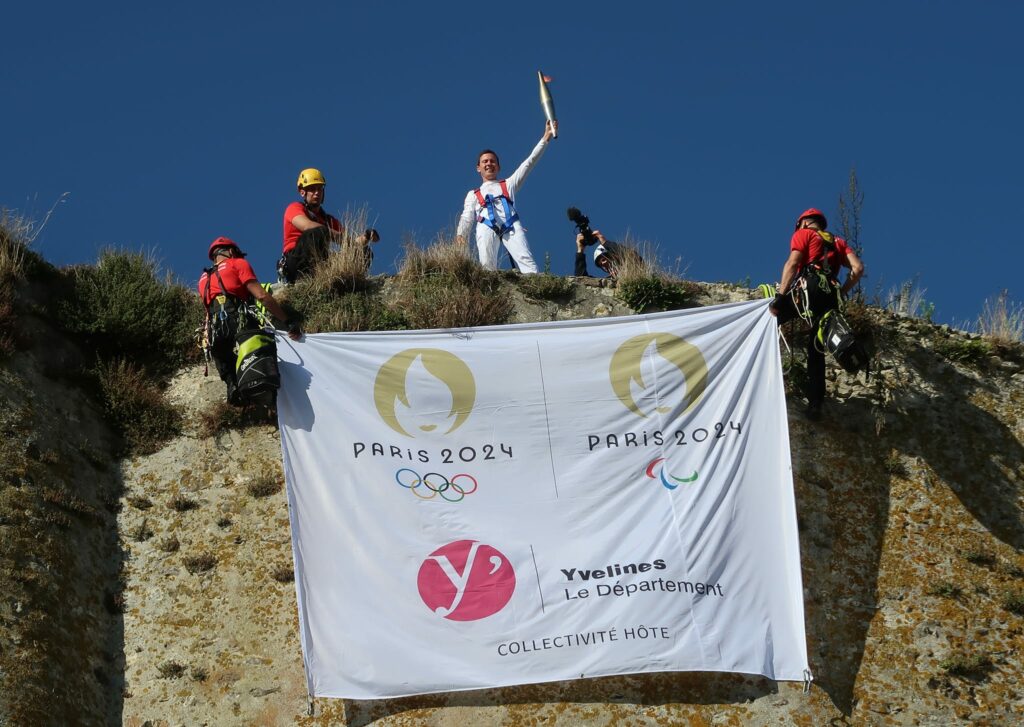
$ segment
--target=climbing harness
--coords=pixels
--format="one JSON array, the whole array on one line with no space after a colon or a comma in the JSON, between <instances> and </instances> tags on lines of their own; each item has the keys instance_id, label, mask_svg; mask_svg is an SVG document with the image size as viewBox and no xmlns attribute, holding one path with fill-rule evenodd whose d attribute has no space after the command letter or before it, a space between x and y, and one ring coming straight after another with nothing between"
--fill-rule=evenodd
<instances>
[{"instance_id":1,"label":"climbing harness","mask_svg":"<svg viewBox=\"0 0 1024 727\"><path fill-rule=\"evenodd\" d=\"M260 301L247 301L229 294L217 266L204 270L206 280L203 295L206 317L201 336L201 344L206 364L204 375L208 375L209 363L215 349L221 349L225 356L229 348L234 355L234 382L228 382L229 400L233 403L260 403L270 406L281 383L277 365L276 343L273 333L267 330L270 326L270 314ZM222 291L210 299L210 287L213 274L217 276ZM264 289L269 290L271 284L263 284Z\"/></svg>"},{"instance_id":2,"label":"climbing harness","mask_svg":"<svg viewBox=\"0 0 1024 727\"><path fill-rule=\"evenodd\" d=\"M501 195L495 196L489 194L484 196L480 188L473 191L482 209L487 214L477 216L477 222L484 224L494 231L500 238L510 231L514 234L514 224L519 218L509 193L506 180L500 180ZM495 203L500 202L503 214L503 221L499 220L495 210Z\"/></svg>"}]
</instances>

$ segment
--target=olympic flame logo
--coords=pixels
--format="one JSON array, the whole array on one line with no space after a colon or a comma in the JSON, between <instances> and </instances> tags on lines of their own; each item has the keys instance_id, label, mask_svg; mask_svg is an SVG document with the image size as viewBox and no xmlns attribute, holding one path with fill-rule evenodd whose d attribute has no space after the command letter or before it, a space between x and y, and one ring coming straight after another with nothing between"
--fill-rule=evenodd
<instances>
[{"instance_id":1,"label":"olympic flame logo","mask_svg":"<svg viewBox=\"0 0 1024 727\"><path fill-rule=\"evenodd\" d=\"M653 412L645 413L634 398L633 386L642 391L648 388L642 369L649 348L653 347L655 352L674 366L682 375L686 385L685 411L694 406L703 394L708 382L708 370L706 362L699 349L682 338L668 333L656 332L636 336L624 342L612 356L609 368L610 381L614 392L624 406L638 416L645 418L651 413L669 413L672 407L663 405L654 406ZM652 353L649 360L654 358Z\"/></svg>"},{"instance_id":2,"label":"olympic flame logo","mask_svg":"<svg viewBox=\"0 0 1024 727\"><path fill-rule=\"evenodd\" d=\"M476 390L474 378L470 369L460 358L445 350L425 348L413 348L398 353L382 365L376 377L373 392L375 406L383 421L396 432L408 437L413 437L403 426L396 413L396 402L400 402L407 410L411 409L408 392L409 369L418 359L426 371L444 384L451 394L451 406L447 416L452 422L445 434L449 434L464 423L472 411L475 401ZM423 432L433 432L438 424L427 423L417 427Z\"/></svg>"}]
</instances>

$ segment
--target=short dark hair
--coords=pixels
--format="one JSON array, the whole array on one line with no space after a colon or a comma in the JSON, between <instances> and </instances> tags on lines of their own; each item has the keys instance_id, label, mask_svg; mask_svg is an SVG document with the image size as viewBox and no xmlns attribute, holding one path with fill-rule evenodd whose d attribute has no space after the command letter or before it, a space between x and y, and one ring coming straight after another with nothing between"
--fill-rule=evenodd
<instances>
[{"instance_id":1,"label":"short dark hair","mask_svg":"<svg viewBox=\"0 0 1024 727\"><path fill-rule=\"evenodd\" d=\"M500 167L500 161L497 153L490 149L485 149L479 152L478 157L477 164L479 164L481 159L483 155L488 154L494 154L496 162Z\"/></svg>"}]
</instances>

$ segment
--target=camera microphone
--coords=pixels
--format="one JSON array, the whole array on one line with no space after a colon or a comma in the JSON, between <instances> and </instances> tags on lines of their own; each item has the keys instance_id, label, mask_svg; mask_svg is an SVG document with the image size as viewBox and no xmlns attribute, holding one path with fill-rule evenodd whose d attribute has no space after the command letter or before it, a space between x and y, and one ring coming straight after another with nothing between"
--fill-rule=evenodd
<instances>
[{"instance_id":1,"label":"camera microphone","mask_svg":"<svg viewBox=\"0 0 1024 727\"><path fill-rule=\"evenodd\" d=\"M577 229L583 236L583 244L588 245L596 243L597 239L590 227L590 223L589 218L582 213L578 208L572 207L567 208L567 218L574 223Z\"/></svg>"}]
</instances>

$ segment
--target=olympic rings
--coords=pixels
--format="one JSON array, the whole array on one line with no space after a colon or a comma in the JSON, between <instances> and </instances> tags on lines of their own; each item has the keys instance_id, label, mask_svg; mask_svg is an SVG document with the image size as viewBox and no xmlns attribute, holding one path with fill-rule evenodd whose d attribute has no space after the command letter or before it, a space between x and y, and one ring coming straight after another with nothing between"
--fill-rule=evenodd
<instances>
[{"instance_id":1,"label":"olympic rings","mask_svg":"<svg viewBox=\"0 0 1024 727\"><path fill-rule=\"evenodd\" d=\"M395 477L397 484L402 487L411 490L419 499L428 500L432 499L437 495L449 502L461 502L466 496L475 492L478 488L478 482L473 476L466 473L455 474L450 480L444 475L434 472L429 472L420 477L419 473L409 468L402 468L396 471ZM460 477L464 483L459 484ZM467 482L472 482L471 488Z\"/></svg>"}]
</instances>

